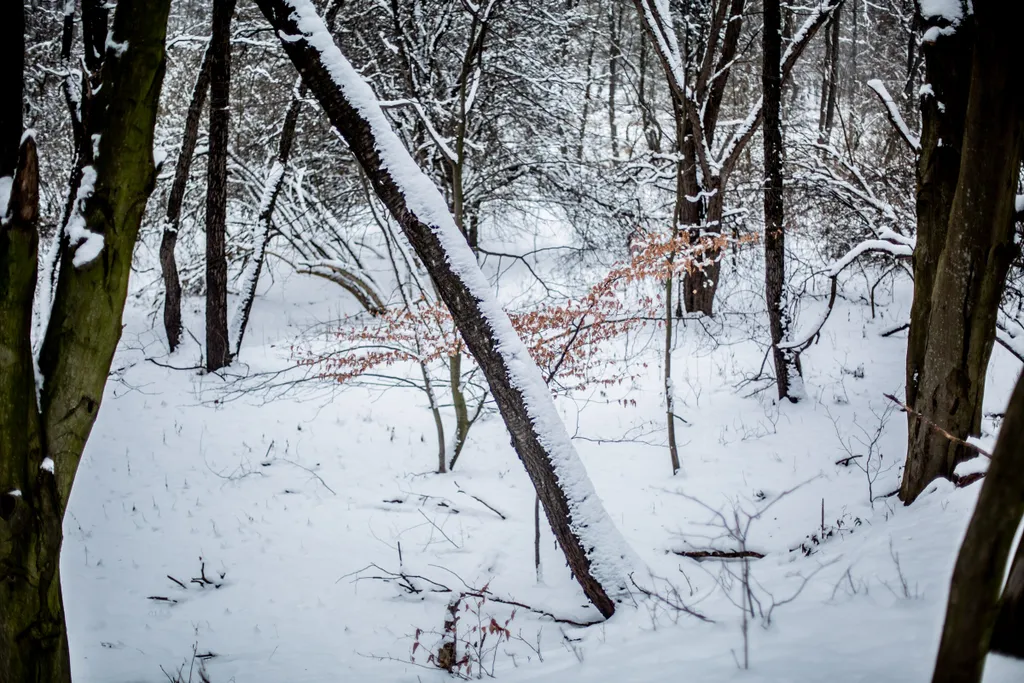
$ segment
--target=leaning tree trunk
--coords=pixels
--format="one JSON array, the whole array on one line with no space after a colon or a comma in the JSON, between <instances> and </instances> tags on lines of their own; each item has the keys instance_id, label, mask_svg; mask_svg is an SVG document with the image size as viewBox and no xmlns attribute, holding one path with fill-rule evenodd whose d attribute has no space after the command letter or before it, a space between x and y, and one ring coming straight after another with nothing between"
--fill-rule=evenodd
<instances>
[{"instance_id":1,"label":"leaning tree trunk","mask_svg":"<svg viewBox=\"0 0 1024 683\"><path fill-rule=\"evenodd\" d=\"M294 139L297 122L306 89L304 85L297 85L284 118L277 156L269 171L262 190L256 225L252 240L252 253L240 280L240 298L236 309L232 316L229 329L230 352L238 354L249 320L261 272L272 233L273 216L278 196L284 183L284 176Z\"/></svg>"},{"instance_id":2,"label":"leaning tree trunk","mask_svg":"<svg viewBox=\"0 0 1024 683\"><path fill-rule=\"evenodd\" d=\"M1024 543L1019 543L1013 563L1000 600L999 611L995 624L991 641L991 650L1006 655L1024 659Z\"/></svg>"},{"instance_id":3,"label":"leaning tree trunk","mask_svg":"<svg viewBox=\"0 0 1024 683\"><path fill-rule=\"evenodd\" d=\"M37 390L30 336L36 258L38 207L38 172L31 137L22 144L10 204L11 213L0 229L0 406L0 680L34 683L68 683L71 675L59 573L62 520L77 467L96 416L120 333L132 255L144 207L154 185L153 134L164 69L164 43L170 0L121 0L117 6L100 76L90 108L86 132L97 147L82 175L88 180L77 193L64 244L51 315L38 362L43 385ZM21 106L20 87L21 72L5 59L0 85L6 105ZM4 3L0 18L4 31L11 31L20 3ZM20 126L4 119L0 137L21 136ZM6 49L16 36L3 36Z\"/></svg>"},{"instance_id":4,"label":"leaning tree trunk","mask_svg":"<svg viewBox=\"0 0 1024 683\"><path fill-rule=\"evenodd\" d=\"M173 352L180 343L182 329L181 306L181 287L175 255L182 205L197 142L202 111L209 87L211 68L211 52L206 49L194 87L182 135L182 141L172 186L169 195L159 255L165 291L163 318L169 349Z\"/></svg>"},{"instance_id":5,"label":"leaning tree trunk","mask_svg":"<svg viewBox=\"0 0 1024 683\"><path fill-rule=\"evenodd\" d=\"M764 200L764 235L766 295L775 371L779 398L796 402L803 394L799 359L794 350L779 347L789 334L790 322L786 299L785 272L785 237L784 224L781 103L781 9L779 0L764 0L763 7L764 13L762 87L764 100L763 131L765 177Z\"/></svg>"},{"instance_id":6,"label":"leaning tree trunk","mask_svg":"<svg viewBox=\"0 0 1024 683\"><path fill-rule=\"evenodd\" d=\"M230 122L230 26L236 0L214 0L211 37L209 49L211 63L210 86L210 111L206 214L206 369L212 372L228 365L232 359L228 331L227 302L227 268L225 252L225 241L228 185L227 180L228 139Z\"/></svg>"},{"instance_id":7,"label":"leaning tree trunk","mask_svg":"<svg viewBox=\"0 0 1024 683\"><path fill-rule=\"evenodd\" d=\"M554 534L564 552L570 568L586 595L604 616L610 616L627 594L628 575L635 558L604 510L562 424L540 372L497 301L439 191L420 170L393 131L369 86L344 58L309 0L256 0L281 39L283 47L370 180L378 197L387 207L431 275L466 344L485 375L518 454L540 496Z\"/></svg>"},{"instance_id":8,"label":"leaning tree trunk","mask_svg":"<svg viewBox=\"0 0 1024 683\"><path fill-rule=\"evenodd\" d=\"M307 90L300 78L294 89L283 123L276 159L269 172L264 184L253 239L253 252L240 280L240 296L238 305L232 316L229 329L230 351L234 354L238 353L247 328L260 276L272 234L273 216L280 191L283 186L285 169L289 160L294 141L299 115ZM327 11L325 18L327 27L333 27L334 20L344 0L333 0Z\"/></svg>"},{"instance_id":9,"label":"leaning tree trunk","mask_svg":"<svg viewBox=\"0 0 1024 683\"><path fill-rule=\"evenodd\" d=\"M925 122L920 163L918 246L915 255L915 289L908 354L907 397L913 412L909 413L909 445L900 498L909 505L934 478L951 477L957 464L969 456L962 444L947 438L935 425L961 440L980 432L985 377L995 337L996 317L1008 269L1016 250L1013 239L1013 214L1020 160L1022 79L1016 65L1015 38L998 10L980 2L974 17L973 35L958 35L971 30L966 21L950 36L940 36L928 56L947 50L973 50L959 164L947 218L938 235L929 232L941 222L951 178L932 175L953 172L938 157L935 147L953 145L958 138L935 137L944 117L955 117L959 82L939 81L951 87L948 99L936 91L937 103L923 107ZM952 63L945 77L960 75L958 54L945 54ZM922 199L933 198L937 205L922 205ZM918 299L929 296L927 307Z\"/></svg>"},{"instance_id":10,"label":"leaning tree trunk","mask_svg":"<svg viewBox=\"0 0 1024 683\"><path fill-rule=\"evenodd\" d=\"M983 483L979 498L960 550L953 574L940 646L932 679L933 683L976 683L981 681L993 627L997 617L1005 567L1018 526L1024 512L1024 377L1018 381L1009 403L989 469Z\"/></svg>"}]
</instances>

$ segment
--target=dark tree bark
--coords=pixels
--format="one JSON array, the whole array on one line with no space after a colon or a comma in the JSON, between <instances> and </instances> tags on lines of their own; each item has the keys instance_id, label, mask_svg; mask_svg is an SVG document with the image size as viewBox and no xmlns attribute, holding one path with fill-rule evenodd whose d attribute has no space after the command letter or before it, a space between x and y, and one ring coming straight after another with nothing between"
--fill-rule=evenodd
<instances>
[{"instance_id":1,"label":"dark tree bark","mask_svg":"<svg viewBox=\"0 0 1024 683\"><path fill-rule=\"evenodd\" d=\"M0 682L69 683L71 675L59 573L62 520L79 460L97 413L120 332L133 249L145 204L155 181L152 154L154 127L164 68L164 41L170 0L120 0L115 11L111 48L107 49L85 132L99 144L87 167L94 191L74 203L76 225L92 237L65 242L52 312L38 363L43 380L38 407L31 343L31 316L37 263L38 177L34 142L29 138L22 144L10 204L11 213L0 229L0 474ZM4 3L0 22L6 27L19 3ZM4 69L2 78L20 79L22 74ZM5 127L0 135L13 135L13 128Z\"/></svg>"},{"instance_id":2,"label":"dark tree bark","mask_svg":"<svg viewBox=\"0 0 1024 683\"><path fill-rule=\"evenodd\" d=\"M379 198L388 208L426 268L453 317L466 344L487 379L516 450L538 492L554 534L564 553L571 570L587 596L603 615L610 616L626 589L624 576L618 576L615 567L620 560L626 563L628 550L601 509L585 494L582 500L578 491L567 492L556 473L556 457L545 431L531 420L531 410L544 409L527 405L527 389L513 384L509 377L524 375L503 352L492 324L497 324L449 259L449 253L437 231L409 205L393 170L385 164L363 101L352 102L348 83L344 88L334 80L326 61L340 56L331 45L331 56L323 53L326 31L317 32L314 39L299 29L293 3L288 0L257 0L257 4L282 38L282 46L363 169ZM606 526L604 532L612 531L599 548L584 542L595 525ZM307 31L317 29L308 14L310 7L302 2ZM593 517L585 520L579 517L581 505L590 506ZM620 553L614 561L607 553L611 546L613 555ZM458 231L453 220L449 230ZM403 164L401 174L409 172Z\"/></svg>"},{"instance_id":3,"label":"dark tree bark","mask_svg":"<svg viewBox=\"0 0 1024 683\"><path fill-rule=\"evenodd\" d=\"M210 59L210 98L209 143L206 212L206 369L212 372L231 364L231 353L228 331L227 300L227 268L225 250L228 180L227 162L230 119L230 27L236 0L214 0L211 38L209 47Z\"/></svg>"},{"instance_id":4,"label":"dark tree bark","mask_svg":"<svg viewBox=\"0 0 1024 683\"><path fill-rule=\"evenodd\" d=\"M163 318L169 349L173 352L180 343L182 328L181 305L181 288L175 255L182 206L198 136L201 117L209 86L211 67L210 51L206 50L194 87L182 135L182 141L174 178L169 195L159 255L165 291Z\"/></svg>"},{"instance_id":5,"label":"dark tree bark","mask_svg":"<svg viewBox=\"0 0 1024 683\"><path fill-rule=\"evenodd\" d=\"M108 0L82 0L83 41L85 50L85 65L94 76L98 76L103 62L106 47L108 20Z\"/></svg>"},{"instance_id":6,"label":"dark tree bark","mask_svg":"<svg viewBox=\"0 0 1024 683\"><path fill-rule=\"evenodd\" d=\"M23 127L23 76L25 60L24 47L24 33L25 29L24 10L21 3L12 3L13 7L7 8L0 16L0 64L4 65L0 72L0 92L4 92L4 97L0 98L0 177L13 177L18 164L20 146Z\"/></svg>"},{"instance_id":7,"label":"dark tree bark","mask_svg":"<svg viewBox=\"0 0 1024 683\"><path fill-rule=\"evenodd\" d=\"M789 313L786 300L784 207L783 200L783 141L781 115L782 82L781 77L781 9L779 0L763 0L764 28L762 32L762 88L764 101L763 130L765 179L764 198L764 234L766 295L777 387L779 398L796 402L802 396L800 360L792 349L781 348L780 344L788 337L790 326Z\"/></svg>"},{"instance_id":8,"label":"dark tree bark","mask_svg":"<svg viewBox=\"0 0 1024 683\"><path fill-rule=\"evenodd\" d=\"M841 6L836 8L825 31L825 61L823 67L823 80L821 96L819 127L819 143L827 143L830 139L834 121L839 81L839 58Z\"/></svg>"},{"instance_id":9,"label":"dark tree bark","mask_svg":"<svg viewBox=\"0 0 1024 683\"><path fill-rule=\"evenodd\" d=\"M1024 512L1024 380L1018 380L1009 404L986 477L957 559L952 578L941 642L932 679L933 683L976 683L981 681L994 624L999 610L999 599L1006 564L1017 528Z\"/></svg>"},{"instance_id":10,"label":"dark tree bark","mask_svg":"<svg viewBox=\"0 0 1024 683\"><path fill-rule=\"evenodd\" d=\"M619 63L622 56L620 41L622 34L623 11L617 3L609 7L609 73L608 96L608 116L612 158L617 160L619 155L618 140L618 132L616 120L616 97L618 82Z\"/></svg>"},{"instance_id":11,"label":"dark tree bark","mask_svg":"<svg viewBox=\"0 0 1024 683\"><path fill-rule=\"evenodd\" d=\"M1024 659L1024 543L1019 543L1009 576L1003 590L998 613L991 640L991 651L1006 655Z\"/></svg>"},{"instance_id":12,"label":"dark tree bark","mask_svg":"<svg viewBox=\"0 0 1024 683\"><path fill-rule=\"evenodd\" d=\"M930 425L934 423L961 440L980 432L985 375L995 337L996 317L1009 266L1016 252L1013 240L1013 217L1022 130L1022 75L1015 67L1015 39L1005 17L988 3L979 3L975 12L949 36L940 36L934 45L928 45L929 78L936 97L926 96L922 104L923 126L918 185L918 242L915 252L915 289L908 346L907 388L909 431L908 455L899 497L909 505L934 478L951 476L958 463L973 455ZM963 115L954 110L963 103L964 88L969 88ZM962 138L956 134L961 120Z\"/></svg>"}]
</instances>

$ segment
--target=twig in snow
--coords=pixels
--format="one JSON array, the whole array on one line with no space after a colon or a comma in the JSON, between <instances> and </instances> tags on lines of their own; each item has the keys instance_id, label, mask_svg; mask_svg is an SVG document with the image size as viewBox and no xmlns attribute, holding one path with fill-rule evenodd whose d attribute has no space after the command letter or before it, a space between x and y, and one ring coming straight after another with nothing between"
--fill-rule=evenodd
<instances>
[{"instance_id":1,"label":"twig in snow","mask_svg":"<svg viewBox=\"0 0 1024 683\"><path fill-rule=\"evenodd\" d=\"M507 520L507 516L476 495L470 494L460 488L457 482L455 482L458 492L468 496L472 498L480 503L500 517L503 520Z\"/></svg>"}]
</instances>

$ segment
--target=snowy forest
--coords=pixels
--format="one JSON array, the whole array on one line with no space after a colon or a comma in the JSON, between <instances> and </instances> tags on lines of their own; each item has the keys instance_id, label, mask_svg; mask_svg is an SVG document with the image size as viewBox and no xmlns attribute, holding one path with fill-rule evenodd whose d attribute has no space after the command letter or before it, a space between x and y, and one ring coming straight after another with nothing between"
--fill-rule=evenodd
<instances>
[{"instance_id":1,"label":"snowy forest","mask_svg":"<svg viewBox=\"0 0 1024 683\"><path fill-rule=\"evenodd\" d=\"M1024 680L1024 203L1024 64L1018 3L983 0L4 0L0 5L0 683L435 682L474 678L518 682L910 681L1011 683Z\"/></svg>"}]
</instances>

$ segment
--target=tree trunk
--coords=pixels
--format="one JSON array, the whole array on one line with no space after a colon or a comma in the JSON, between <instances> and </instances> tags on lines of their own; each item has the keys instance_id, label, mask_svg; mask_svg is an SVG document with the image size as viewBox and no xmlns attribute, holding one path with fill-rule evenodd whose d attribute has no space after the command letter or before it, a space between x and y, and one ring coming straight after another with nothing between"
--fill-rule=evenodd
<instances>
[{"instance_id":1,"label":"tree trunk","mask_svg":"<svg viewBox=\"0 0 1024 683\"><path fill-rule=\"evenodd\" d=\"M779 0L763 0L764 13L762 87L764 100L763 129L765 178L764 201L764 236L766 297L773 351L773 357L779 398L797 402L803 395L799 360L794 351L780 348L779 344L789 336L790 324L786 293L785 270L785 235L784 224L781 101L781 9Z\"/></svg>"},{"instance_id":2,"label":"tree trunk","mask_svg":"<svg viewBox=\"0 0 1024 683\"><path fill-rule=\"evenodd\" d=\"M995 623L991 641L991 651L1006 655L1024 659L1024 543L1018 543L1016 554L1000 600L998 616Z\"/></svg>"},{"instance_id":3,"label":"tree trunk","mask_svg":"<svg viewBox=\"0 0 1024 683\"><path fill-rule=\"evenodd\" d=\"M449 370L450 386L452 393L453 405L456 418L456 428L449 467L452 471L464 447L471 424L465 393L462 387L461 352L449 356Z\"/></svg>"},{"instance_id":4,"label":"tree trunk","mask_svg":"<svg viewBox=\"0 0 1024 683\"><path fill-rule=\"evenodd\" d=\"M1024 513L1024 417L1024 381L1019 379L1010 401L986 477L957 559L952 578L941 642L932 679L933 683L976 683L981 681L994 624L999 610L999 599L1005 567L1018 526Z\"/></svg>"},{"instance_id":5,"label":"tree trunk","mask_svg":"<svg viewBox=\"0 0 1024 683\"><path fill-rule=\"evenodd\" d=\"M170 352L174 351L180 343L182 329L181 314L181 286L174 252L177 240L182 206L198 136L202 110L209 86L211 67L211 54L208 48L204 55L194 87L182 135L182 141L172 186L169 195L159 255L165 291L163 319Z\"/></svg>"},{"instance_id":6,"label":"tree trunk","mask_svg":"<svg viewBox=\"0 0 1024 683\"><path fill-rule=\"evenodd\" d=\"M230 327L231 352L235 354L239 352L251 312L261 271L272 232L273 215L277 198L284 183L284 176L294 139L298 117L306 90L305 86L298 84L285 115L276 160L269 171L262 193L257 222L252 241L253 252L241 279L239 303L232 317Z\"/></svg>"},{"instance_id":7,"label":"tree trunk","mask_svg":"<svg viewBox=\"0 0 1024 683\"><path fill-rule=\"evenodd\" d=\"M1008 23L986 4L975 13L973 37L959 34L970 29L965 24L930 48L929 57L948 64L944 79L959 78L962 54L941 52L957 50L973 51L956 182L951 188L954 154L942 151L959 140L948 121L957 115L951 109L958 104L959 81L941 80L948 97L936 90L937 104L925 100L918 198L918 244L915 250L915 291L908 348L907 398L913 410L961 440L980 433L985 376L995 336L996 317L1009 266L1016 251L1013 241L1013 214L1020 160L1022 79L1014 65L1014 36L1004 26ZM925 421L908 412L909 428L908 455L899 497L909 505L934 478L951 476L957 464L971 455L963 446L945 436ZM951 138L936 136L942 127L952 129ZM944 221L944 201L949 197L948 214ZM926 307L921 297L930 297Z\"/></svg>"},{"instance_id":8,"label":"tree trunk","mask_svg":"<svg viewBox=\"0 0 1024 683\"><path fill-rule=\"evenodd\" d=\"M394 133L369 87L340 53L309 0L258 0L257 4L282 38L282 45L370 180L378 197L386 205L432 277L465 342L485 376L511 436L512 443L537 490L554 533L583 592L605 617L612 615L619 600L626 599L629 569L634 556L606 514L566 433L542 377L493 295L470 249L451 216L444 198L415 164Z\"/></svg>"},{"instance_id":9,"label":"tree trunk","mask_svg":"<svg viewBox=\"0 0 1024 683\"><path fill-rule=\"evenodd\" d=\"M272 233L273 215L277 200L284 183L284 174L294 141L298 118L308 88L298 79L285 115L275 164L271 168L264 186L253 241L253 251L248 264L241 277L240 300L231 320L229 331L230 351L234 354L238 354L248 324L257 287ZM327 26L331 28L344 0L332 0L325 17ZM372 306L366 305L368 311Z\"/></svg>"},{"instance_id":10,"label":"tree trunk","mask_svg":"<svg viewBox=\"0 0 1024 683\"><path fill-rule=\"evenodd\" d=\"M108 5L107 0L82 0L83 40L86 66L94 76L98 76L103 62L106 49L108 18Z\"/></svg>"},{"instance_id":11,"label":"tree trunk","mask_svg":"<svg viewBox=\"0 0 1024 683\"><path fill-rule=\"evenodd\" d=\"M663 361L663 389L665 398L667 434L672 474L676 475L681 468L675 431L674 395L674 388L672 376L673 324L673 279L671 275L666 278L664 286L665 300L664 329L665 339Z\"/></svg>"},{"instance_id":12,"label":"tree trunk","mask_svg":"<svg viewBox=\"0 0 1024 683\"><path fill-rule=\"evenodd\" d=\"M40 683L70 682L69 655L60 592L58 569L61 540L61 509L53 477L40 467L44 458L40 438L31 337L32 305L37 273L39 178L35 141L30 137L12 151L9 144L21 137L21 117L8 117L6 112L0 115L0 142L5 156L0 161L12 182L6 216L0 218L0 401L0 599L0 681ZM5 35L4 48L21 48L22 27L15 24L22 9L20 1L0 15L4 28L19 35ZM17 61L4 75L18 77L17 84L4 77L0 83L15 106L21 111L21 74Z\"/></svg>"},{"instance_id":13,"label":"tree trunk","mask_svg":"<svg viewBox=\"0 0 1024 683\"><path fill-rule=\"evenodd\" d=\"M214 0L211 37L209 48L211 59L208 174L206 212L206 369L212 372L228 365L232 359L228 333L227 304L227 267L225 253L225 241L228 185L227 180L227 164L230 116L230 26L236 0Z\"/></svg>"},{"instance_id":14,"label":"tree trunk","mask_svg":"<svg viewBox=\"0 0 1024 683\"><path fill-rule=\"evenodd\" d=\"M712 316L714 312L714 304L721 268L721 254L719 249L710 249L701 256L702 265L688 270L684 278L684 303L687 312ZM705 195L711 195L702 202L704 229L691 231L691 238L695 244L704 236L715 237L721 228L724 205L722 194L723 186L719 177L714 177L703 189Z\"/></svg>"},{"instance_id":15,"label":"tree trunk","mask_svg":"<svg viewBox=\"0 0 1024 683\"><path fill-rule=\"evenodd\" d=\"M616 98L618 82L618 71L621 54L620 38L622 34L622 21L623 11L616 3L609 8L609 28L610 32L609 45L609 75L608 98L608 113L609 129L612 157L615 161L619 158L618 133L616 119Z\"/></svg>"},{"instance_id":16,"label":"tree trunk","mask_svg":"<svg viewBox=\"0 0 1024 683\"><path fill-rule=\"evenodd\" d=\"M92 191L78 191L62 255L51 317L38 361L42 382L38 410L30 340L32 302L36 268L38 180L33 140L24 141L11 200L12 217L0 230L0 325L0 537L0 680L36 683L68 683L71 676L59 576L62 519L77 467L98 410L118 340L133 251L144 207L154 185L153 134L164 69L164 41L170 0L122 0L117 5L111 35L87 122L88 140L97 140L97 150L83 170ZM0 17L5 28L21 3L7 3ZM4 82L2 91L20 104L19 90ZM21 80L21 73L5 68L4 77ZM7 125L1 135L14 133Z\"/></svg>"},{"instance_id":17,"label":"tree trunk","mask_svg":"<svg viewBox=\"0 0 1024 683\"><path fill-rule=\"evenodd\" d=\"M819 123L819 143L825 144L829 142L834 122L839 76L839 37L841 5L834 12L826 29L825 59Z\"/></svg>"}]
</instances>

